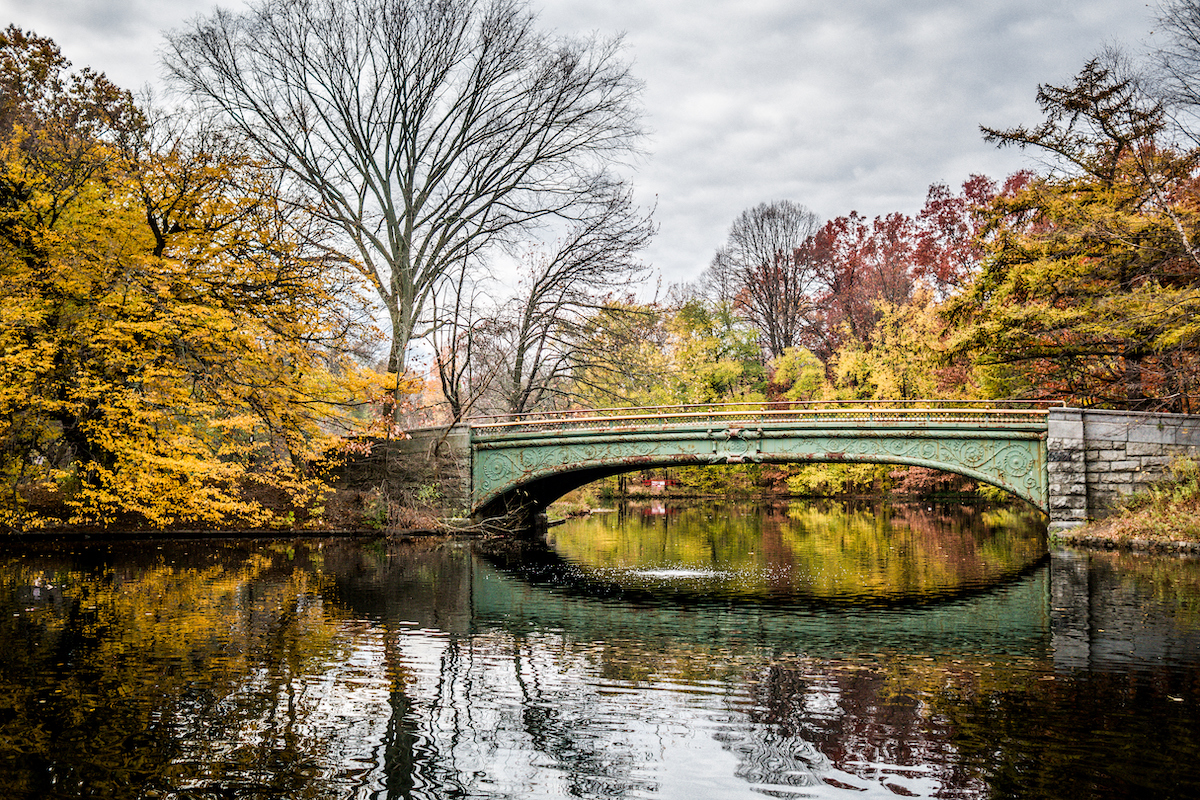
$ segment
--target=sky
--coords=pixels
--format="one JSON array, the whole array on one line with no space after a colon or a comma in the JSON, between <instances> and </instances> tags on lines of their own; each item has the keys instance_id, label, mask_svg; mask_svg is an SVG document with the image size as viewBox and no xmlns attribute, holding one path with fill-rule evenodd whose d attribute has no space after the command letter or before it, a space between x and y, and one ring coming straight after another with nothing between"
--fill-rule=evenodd
<instances>
[{"instance_id":1,"label":"sky","mask_svg":"<svg viewBox=\"0 0 1200 800\"><path fill-rule=\"evenodd\" d=\"M1030 156L984 143L978 126L1005 128L1040 121L1035 99L1038 83L1066 84L1091 56L1113 44L1138 54L1153 46L1157 3L1131 0L629 0L533 0L544 27L568 34L622 35L635 74L644 82L646 153L632 171L638 202L655 205L659 233L643 258L665 284L696 280L739 213L760 203L786 199L803 204L826 220L855 210L866 216L919 211L931 182L957 187L973 173L1000 178L1031 163ZM0 0L3 21L54 39L75 67L89 66L130 90L160 84L158 55L163 33L215 7L205 0ZM243 0L226 0L222 5L237 9Z\"/></svg>"}]
</instances>

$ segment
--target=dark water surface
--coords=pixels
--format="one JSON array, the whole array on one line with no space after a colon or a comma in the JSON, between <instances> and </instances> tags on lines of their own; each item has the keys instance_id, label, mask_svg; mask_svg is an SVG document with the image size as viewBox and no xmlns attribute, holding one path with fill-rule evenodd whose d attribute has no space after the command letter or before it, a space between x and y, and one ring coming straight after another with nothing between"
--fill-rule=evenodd
<instances>
[{"instance_id":1,"label":"dark water surface","mask_svg":"<svg viewBox=\"0 0 1200 800\"><path fill-rule=\"evenodd\" d=\"M790 509L633 507L551 529L553 547L470 541L393 544L332 540L0 544L0 798L800 798L861 797L1200 798L1200 563L1179 558L1047 550L1040 522L1018 511L934 508L868 511L803 504Z\"/></svg>"}]
</instances>

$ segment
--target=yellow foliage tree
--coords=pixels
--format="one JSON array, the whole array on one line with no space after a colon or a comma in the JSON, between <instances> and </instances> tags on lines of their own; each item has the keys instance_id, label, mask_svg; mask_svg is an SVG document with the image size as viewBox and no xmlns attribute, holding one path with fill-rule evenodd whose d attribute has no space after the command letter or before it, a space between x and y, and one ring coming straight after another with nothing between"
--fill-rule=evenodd
<instances>
[{"instance_id":1,"label":"yellow foliage tree","mask_svg":"<svg viewBox=\"0 0 1200 800\"><path fill-rule=\"evenodd\" d=\"M1139 82L1119 60L1108 57L1090 61L1068 86L1039 86L1038 98L1045 120L1034 129L986 130L989 139L1003 145L1031 148L1052 158L1053 169L1010 196L997 198L988 215L982 269L965 292L950 301L950 314L961 329L956 346L979 360L990 393L1008 397L1063 399L1073 405L1095 405L1194 413L1200 376L1200 264L1200 147L1171 141L1168 108L1142 92Z\"/></svg>"},{"instance_id":2,"label":"yellow foliage tree","mask_svg":"<svg viewBox=\"0 0 1200 800\"><path fill-rule=\"evenodd\" d=\"M731 309L724 305L711 305L699 299L693 299L681 304L667 322L666 327L670 334L670 366L669 383L676 403L705 404L745 401L760 401L766 399L760 390L766 380L756 336L752 330L738 325Z\"/></svg>"},{"instance_id":3,"label":"yellow foliage tree","mask_svg":"<svg viewBox=\"0 0 1200 800\"><path fill-rule=\"evenodd\" d=\"M29 496L52 486L65 499L71 523L107 526L117 521L160 527L186 523L264 525L273 521L264 493L302 506L316 501L320 485L306 470L358 402L372 394L370 378L349 359L345 345L358 335L339 263L331 261L301 204L282 205L268 172L239 153L234 143L212 134L182 134L148 121L127 94L88 70L67 77L67 64L53 43L10 27L0 37L0 82L5 88L0 124L0 458L7 489L0 522L13 528L46 522L28 513Z\"/></svg>"},{"instance_id":4,"label":"yellow foliage tree","mask_svg":"<svg viewBox=\"0 0 1200 800\"><path fill-rule=\"evenodd\" d=\"M928 290L918 289L908 303L897 304L880 301L876 304L879 320L866 343L850 338L833 356L833 368L837 393L842 399L871 400L967 399L976 394L972 368L960 357L956 359L950 353L949 330L940 308Z\"/></svg>"}]
</instances>

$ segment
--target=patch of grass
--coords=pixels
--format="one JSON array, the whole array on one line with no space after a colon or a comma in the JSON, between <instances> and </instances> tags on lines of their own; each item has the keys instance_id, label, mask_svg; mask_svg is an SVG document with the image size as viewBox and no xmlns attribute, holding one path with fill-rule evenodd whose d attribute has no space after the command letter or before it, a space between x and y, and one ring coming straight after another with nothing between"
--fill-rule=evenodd
<instances>
[{"instance_id":1,"label":"patch of grass","mask_svg":"<svg viewBox=\"0 0 1200 800\"><path fill-rule=\"evenodd\" d=\"M591 511L591 504L586 502L578 501L557 501L549 505L547 512L547 516L553 519L557 519L584 516L588 515Z\"/></svg>"},{"instance_id":2,"label":"patch of grass","mask_svg":"<svg viewBox=\"0 0 1200 800\"><path fill-rule=\"evenodd\" d=\"M1150 543L1172 541L1200 542L1200 462L1193 458L1183 458L1172 464L1167 477L1145 490L1131 495L1124 500L1117 514L1094 526L1093 533L1098 533L1117 541L1143 540Z\"/></svg>"},{"instance_id":3,"label":"patch of grass","mask_svg":"<svg viewBox=\"0 0 1200 800\"><path fill-rule=\"evenodd\" d=\"M547 510L548 517L552 519L560 519L588 515L595 505L597 498L593 496L585 489L576 489L550 504Z\"/></svg>"}]
</instances>

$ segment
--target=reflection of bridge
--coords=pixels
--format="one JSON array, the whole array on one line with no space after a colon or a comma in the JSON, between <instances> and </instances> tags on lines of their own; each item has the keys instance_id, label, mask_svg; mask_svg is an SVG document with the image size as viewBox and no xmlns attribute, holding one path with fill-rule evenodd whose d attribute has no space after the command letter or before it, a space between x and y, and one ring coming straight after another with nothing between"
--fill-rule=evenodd
<instances>
[{"instance_id":1,"label":"reflection of bridge","mask_svg":"<svg viewBox=\"0 0 1200 800\"><path fill-rule=\"evenodd\" d=\"M880 463L920 466L956 473L1005 489L1050 515L1052 527L1068 527L1103 513L1115 497L1141 487L1161 476L1174 457L1200 454L1200 416L1068 409L1023 409L932 403L819 407L812 404L754 404L576 411L514 419L484 418L451 428L414 430L409 440L388 443L361 468L360 480L424 486L436 480L449 504L470 509L475 516L497 516L511 511L534 512L571 490L603 477L645 468L740 463Z\"/></svg>"}]
</instances>

